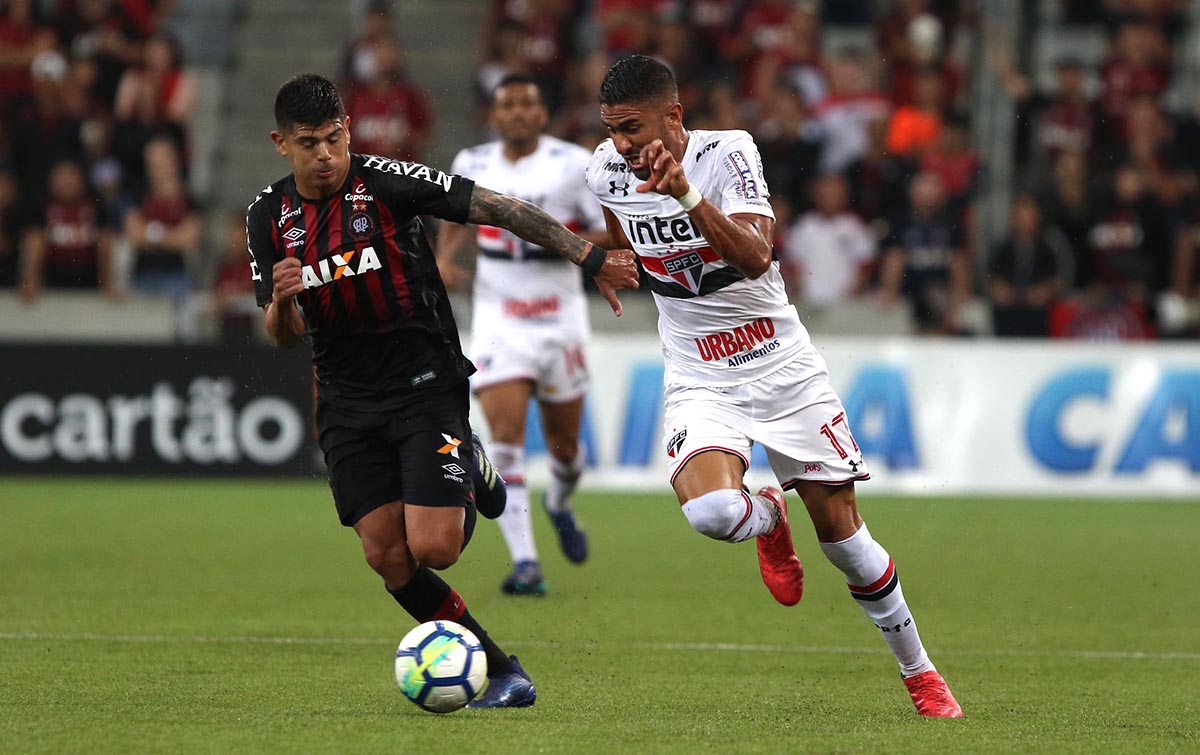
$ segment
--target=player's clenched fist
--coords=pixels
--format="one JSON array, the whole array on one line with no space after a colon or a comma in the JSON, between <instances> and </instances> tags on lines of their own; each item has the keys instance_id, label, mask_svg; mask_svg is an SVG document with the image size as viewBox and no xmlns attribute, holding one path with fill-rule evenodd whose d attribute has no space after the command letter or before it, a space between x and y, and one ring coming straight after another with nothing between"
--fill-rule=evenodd
<instances>
[{"instance_id":1,"label":"player's clenched fist","mask_svg":"<svg viewBox=\"0 0 1200 755\"><path fill-rule=\"evenodd\" d=\"M620 317L622 309L615 290L627 288L635 289L639 287L638 272L634 253L626 249L611 249L607 251L602 267L593 278L597 288L609 303L615 313Z\"/></svg>"},{"instance_id":2,"label":"player's clenched fist","mask_svg":"<svg viewBox=\"0 0 1200 755\"><path fill-rule=\"evenodd\" d=\"M302 265L299 259L294 257L287 257L274 264L272 270L274 287L273 292L273 297L276 302L288 302L305 289L302 280Z\"/></svg>"}]
</instances>

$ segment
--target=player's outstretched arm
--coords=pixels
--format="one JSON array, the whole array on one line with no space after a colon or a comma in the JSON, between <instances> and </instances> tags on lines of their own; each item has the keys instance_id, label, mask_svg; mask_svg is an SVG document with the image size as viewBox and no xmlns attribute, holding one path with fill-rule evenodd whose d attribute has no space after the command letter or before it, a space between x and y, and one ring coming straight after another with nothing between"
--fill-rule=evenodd
<instances>
[{"instance_id":1,"label":"player's outstretched arm","mask_svg":"<svg viewBox=\"0 0 1200 755\"><path fill-rule=\"evenodd\" d=\"M473 223L502 227L530 242L557 253L578 265L595 280L598 289L619 317L622 310L616 294L617 289L638 288L638 273L633 253L629 249L606 250L577 236L546 212L526 201L492 191L478 185L473 188L467 221Z\"/></svg>"},{"instance_id":2,"label":"player's outstretched arm","mask_svg":"<svg viewBox=\"0 0 1200 755\"><path fill-rule=\"evenodd\" d=\"M276 345L283 348L290 348L300 341L305 331L304 321L295 302L295 298L304 288L302 280L302 266L300 260L294 257L287 257L275 264L272 269L274 287L271 301L264 308L265 322L267 333Z\"/></svg>"},{"instance_id":3,"label":"player's outstretched arm","mask_svg":"<svg viewBox=\"0 0 1200 755\"><path fill-rule=\"evenodd\" d=\"M774 220L766 216L748 213L741 213L730 216L702 197L689 182L682 167L659 139L642 148L642 162L651 166L651 176L635 188L641 193L651 192L668 195L678 200L714 251L725 261L747 277L753 279L763 275L771 266Z\"/></svg>"}]
</instances>

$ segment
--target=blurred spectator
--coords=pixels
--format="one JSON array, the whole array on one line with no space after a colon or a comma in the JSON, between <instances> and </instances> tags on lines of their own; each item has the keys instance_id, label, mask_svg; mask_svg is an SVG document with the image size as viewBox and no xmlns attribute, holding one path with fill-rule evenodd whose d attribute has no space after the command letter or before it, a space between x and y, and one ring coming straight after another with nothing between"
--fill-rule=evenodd
<instances>
[{"instance_id":1,"label":"blurred spectator","mask_svg":"<svg viewBox=\"0 0 1200 755\"><path fill-rule=\"evenodd\" d=\"M12 288L18 283L18 268L21 218L18 203L18 187L15 174L9 169L0 167L0 288Z\"/></svg>"},{"instance_id":2,"label":"blurred spectator","mask_svg":"<svg viewBox=\"0 0 1200 755\"><path fill-rule=\"evenodd\" d=\"M703 70L698 78L705 83L720 80L729 81L735 73L731 62L734 58L737 35L744 4L743 0L683 0L682 19L691 30L696 48L705 52L700 57Z\"/></svg>"},{"instance_id":3,"label":"blurred spectator","mask_svg":"<svg viewBox=\"0 0 1200 755\"><path fill-rule=\"evenodd\" d=\"M819 21L812 3L808 2L797 4L790 0L748 0L731 53L731 62L736 64L738 72L738 92L740 96L755 97L756 72L760 64L776 56L789 56L789 44L799 44L798 55L815 56L819 50ZM789 28L794 10L806 16L796 28Z\"/></svg>"},{"instance_id":4,"label":"blurred spectator","mask_svg":"<svg viewBox=\"0 0 1200 755\"><path fill-rule=\"evenodd\" d=\"M898 223L884 242L884 256L881 271L881 287L884 304L890 304L903 296L907 297L920 332L928 334L952 334L960 332L959 314L970 295L970 266L963 232L947 209L945 192L940 180L935 174L924 172L913 177L910 188L910 210Z\"/></svg>"},{"instance_id":5,"label":"blurred spectator","mask_svg":"<svg viewBox=\"0 0 1200 755\"><path fill-rule=\"evenodd\" d=\"M144 294L167 295L180 299L190 291L189 263L198 250L201 230L200 216L184 186L176 146L170 139L156 137L145 146L145 167L149 189L139 205L125 215L124 232L135 251L132 280L134 290Z\"/></svg>"},{"instance_id":6,"label":"blurred spectator","mask_svg":"<svg viewBox=\"0 0 1200 755\"><path fill-rule=\"evenodd\" d=\"M1056 230L1066 241L1070 248L1073 272L1067 283L1073 286L1077 284L1081 268L1086 267L1089 247L1089 237L1096 211L1096 198L1088 170L1088 162L1081 153L1065 151L1060 153L1054 163L1049 183L1039 196L1039 204L1042 209L1043 224L1046 228Z\"/></svg>"},{"instance_id":7,"label":"blurred spectator","mask_svg":"<svg viewBox=\"0 0 1200 755\"><path fill-rule=\"evenodd\" d=\"M784 85L778 85L769 101L767 116L755 130L755 141L759 148L763 163L764 176L773 196L780 196L791 205L793 211L799 210L806 199L805 189L815 174L820 155L820 143L809 119L806 106L798 92Z\"/></svg>"},{"instance_id":8,"label":"blurred spectator","mask_svg":"<svg viewBox=\"0 0 1200 755\"><path fill-rule=\"evenodd\" d=\"M74 0L58 18L57 25L60 43L73 59L87 59L94 63L96 70L94 93L102 102L110 103L114 100L119 81L126 68L141 63L141 40L143 32L136 19L116 0Z\"/></svg>"},{"instance_id":9,"label":"blurred spectator","mask_svg":"<svg viewBox=\"0 0 1200 755\"><path fill-rule=\"evenodd\" d=\"M887 140L887 149L893 154L909 157L919 155L932 146L937 139L941 128L943 104L941 75L934 69L926 68L917 75L912 103L896 107L891 116Z\"/></svg>"},{"instance_id":10,"label":"blurred spectator","mask_svg":"<svg viewBox=\"0 0 1200 755\"><path fill-rule=\"evenodd\" d=\"M869 74L862 54L856 51L843 51L829 60L829 92L817 107L814 116L823 145L821 168L824 172L841 171L865 155L869 144L868 127L873 120L887 120L890 108L885 98L871 86Z\"/></svg>"},{"instance_id":11,"label":"blurred spectator","mask_svg":"<svg viewBox=\"0 0 1200 755\"><path fill-rule=\"evenodd\" d=\"M1165 92L1170 82L1170 51L1160 30L1145 21L1131 21L1120 26L1112 43L1110 54L1100 68L1101 91L1100 102L1105 115L1116 125L1120 125L1131 99L1146 96L1157 99Z\"/></svg>"},{"instance_id":12,"label":"blurred spectator","mask_svg":"<svg viewBox=\"0 0 1200 755\"><path fill-rule=\"evenodd\" d=\"M864 293L871 276L876 254L876 241L858 216L849 209L847 183L842 175L828 172L816 180L813 187L813 209L801 216L789 231L781 256L789 292L793 298L815 306L835 305Z\"/></svg>"},{"instance_id":13,"label":"blurred spectator","mask_svg":"<svg viewBox=\"0 0 1200 755\"><path fill-rule=\"evenodd\" d=\"M391 0L371 0L362 19L361 29L357 37L350 41L343 52L341 78L343 86L347 88L369 82L377 68L375 47L381 42L394 38L395 32L392 5Z\"/></svg>"},{"instance_id":14,"label":"blurred spectator","mask_svg":"<svg viewBox=\"0 0 1200 755\"><path fill-rule=\"evenodd\" d=\"M915 172L915 167L911 162L889 153L886 147L888 124L885 120L877 119L869 122L867 132L868 143L866 153L848 166L844 172L848 180L852 199L851 204L874 230L877 238L882 238L890 232L889 228L907 208L908 185Z\"/></svg>"},{"instance_id":15,"label":"blurred spectator","mask_svg":"<svg viewBox=\"0 0 1200 755\"><path fill-rule=\"evenodd\" d=\"M83 171L78 162L63 160L54 164L49 175L50 195L40 211L31 217L32 225L23 236L20 266L22 299L29 301L36 299L43 288L101 289L109 293L113 292L110 260L112 239L100 207L88 194Z\"/></svg>"},{"instance_id":16,"label":"blurred spectator","mask_svg":"<svg viewBox=\"0 0 1200 755\"><path fill-rule=\"evenodd\" d=\"M1062 300L1053 306L1050 315L1050 337L1098 341L1147 340L1155 338L1155 331L1143 303L1126 299L1106 290L1091 290Z\"/></svg>"},{"instance_id":17,"label":"blurred spectator","mask_svg":"<svg viewBox=\"0 0 1200 755\"><path fill-rule=\"evenodd\" d=\"M1133 166L1125 165L1118 169L1109 193L1089 231L1088 257L1080 272L1082 286L1112 293L1129 300L1145 303L1155 294L1166 289L1170 274L1171 256L1174 252L1166 208L1149 190L1143 173Z\"/></svg>"},{"instance_id":18,"label":"blurred spectator","mask_svg":"<svg viewBox=\"0 0 1200 755\"><path fill-rule=\"evenodd\" d=\"M20 110L15 118L12 130L14 158L25 203L32 209L41 203L47 192L51 166L63 159L80 160L83 151L80 139L80 122L67 109L66 84L68 65L66 59L55 50L47 50L37 55L30 67L33 85L33 96Z\"/></svg>"},{"instance_id":19,"label":"blurred spectator","mask_svg":"<svg viewBox=\"0 0 1200 755\"><path fill-rule=\"evenodd\" d=\"M569 20L575 8L574 0L492 0L485 22L483 48L491 63L499 51L511 52L511 56L506 56L505 70L492 70L494 81L485 82L479 93L483 101L487 101L496 82L507 73L525 73L536 79L552 112L557 110L563 101L565 83L569 78L570 66L575 53Z\"/></svg>"},{"instance_id":20,"label":"blurred spectator","mask_svg":"<svg viewBox=\"0 0 1200 755\"><path fill-rule=\"evenodd\" d=\"M1180 208L1186 193L1194 188L1194 175L1184 161L1184 153L1176 146L1174 124L1164 115L1155 99L1148 97L1137 97L1130 102L1124 124L1124 148L1123 161L1137 168L1142 173L1155 197L1166 206L1173 209Z\"/></svg>"},{"instance_id":21,"label":"blurred spectator","mask_svg":"<svg viewBox=\"0 0 1200 755\"><path fill-rule=\"evenodd\" d=\"M746 94L757 99L764 107L778 82L786 83L798 90L804 98L806 105L815 105L825 98L827 88L821 53L820 24L815 2L801 2L790 11L784 24L771 28L771 33L759 32L764 41L759 47L751 72L750 88Z\"/></svg>"},{"instance_id":22,"label":"blurred spectator","mask_svg":"<svg viewBox=\"0 0 1200 755\"><path fill-rule=\"evenodd\" d=\"M256 303L249 264L250 260L247 249L246 225L240 214L232 213L227 225L223 251L217 265L213 286L213 305L222 339L228 341L245 341L260 327L261 313Z\"/></svg>"},{"instance_id":23,"label":"blurred spectator","mask_svg":"<svg viewBox=\"0 0 1200 755\"><path fill-rule=\"evenodd\" d=\"M195 104L195 82L191 75L183 70L182 50L177 39L165 31L148 38L143 48L143 60L139 66L128 69L121 78L114 105L114 115L117 122L117 153L132 190L139 193L144 186L143 155L146 144L155 136L170 135L185 156L187 148L187 129Z\"/></svg>"},{"instance_id":24,"label":"blurred spectator","mask_svg":"<svg viewBox=\"0 0 1200 755\"><path fill-rule=\"evenodd\" d=\"M366 83L353 86L346 97L346 111L351 120L351 131L357 152L413 161L420 160L428 141L432 126L432 115L425 92L406 75L402 63L402 54L398 44L393 38L379 40L375 47L375 69Z\"/></svg>"},{"instance_id":25,"label":"blurred spectator","mask_svg":"<svg viewBox=\"0 0 1200 755\"><path fill-rule=\"evenodd\" d=\"M953 7L934 8L928 0L900 0L893 5L891 12L882 17L876 27L878 48L887 66L887 78L885 84L890 101L898 107L915 102L917 80L923 70L936 71L946 104L955 104L964 86L965 74L961 66L947 54L951 44L950 33L954 30L957 19L957 9Z\"/></svg>"},{"instance_id":26,"label":"blurred spectator","mask_svg":"<svg viewBox=\"0 0 1200 755\"><path fill-rule=\"evenodd\" d=\"M55 41L53 31L39 22L33 0L6 0L0 3L0 118L10 118L21 101L27 99L32 93L32 81L29 71L33 59L40 53L53 47Z\"/></svg>"},{"instance_id":27,"label":"blurred spectator","mask_svg":"<svg viewBox=\"0 0 1200 755\"><path fill-rule=\"evenodd\" d=\"M968 209L975 197L981 169L979 155L971 148L967 120L962 116L953 113L944 119L933 144L918 160L919 169L937 174L946 190L950 211L965 225L969 216Z\"/></svg>"},{"instance_id":28,"label":"blurred spectator","mask_svg":"<svg viewBox=\"0 0 1200 755\"><path fill-rule=\"evenodd\" d=\"M600 27L602 48L613 59L634 53L649 54L656 24L662 20L668 19L675 9L675 0L595 0L595 17Z\"/></svg>"},{"instance_id":29,"label":"blurred spectator","mask_svg":"<svg viewBox=\"0 0 1200 755\"><path fill-rule=\"evenodd\" d=\"M1014 100L1017 109L1015 122L1016 160L1018 167L1024 169L1030 166L1044 170L1063 150L1086 154L1094 154L1101 115L1087 94L1087 73L1082 63L1074 58L1063 58L1055 64L1054 91L1047 93L1037 91L1030 80L1017 71L1005 46L991 39L988 45L994 69L1009 96Z\"/></svg>"},{"instance_id":30,"label":"blurred spectator","mask_svg":"<svg viewBox=\"0 0 1200 755\"><path fill-rule=\"evenodd\" d=\"M1070 264L1069 252L1062 238L1044 231L1036 199L1030 195L1021 195L1014 200L1010 217L1010 235L996 246L989 262L986 290L992 305L995 335L1005 337L1044 337L1048 335L1050 306L1067 291L1069 277L1065 273Z\"/></svg>"}]
</instances>

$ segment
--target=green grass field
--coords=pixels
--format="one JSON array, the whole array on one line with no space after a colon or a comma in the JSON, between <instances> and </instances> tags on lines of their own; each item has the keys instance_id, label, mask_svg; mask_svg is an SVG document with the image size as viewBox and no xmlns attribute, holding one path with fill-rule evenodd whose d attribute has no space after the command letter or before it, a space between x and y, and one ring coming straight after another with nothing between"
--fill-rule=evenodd
<instances>
[{"instance_id":1,"label":"green grass field","mask_svg":"<svg viewBox=\"0 0 1200 755\"><path fill-rule=\"evenodd\" d=\"M896 561L928 648L966 710L961 722L916 717L886 648L821 554L805 521L793 525L807 573L806 598L797 608L776 606L759 580L753 544L731 546L706 540L690 531L669 495L583 494L576 503L593 541L593 559L581 568L564 562L540 513L535 520L551 594L544 599L506 598L497 589L508 563L497 528L482 520L474 542L449 576L474 613L534 676L540 696L534 709L430 715L403 700L392 678L393 647L414 622L394 604L362 560L354 534L339 527L323 482L94 481L0 480L0 752L303 752L307 753L746 752L1200 752L1200 505L1143 502L882 499L865 495L861 510Z\"/></svg>"}]
</instances>

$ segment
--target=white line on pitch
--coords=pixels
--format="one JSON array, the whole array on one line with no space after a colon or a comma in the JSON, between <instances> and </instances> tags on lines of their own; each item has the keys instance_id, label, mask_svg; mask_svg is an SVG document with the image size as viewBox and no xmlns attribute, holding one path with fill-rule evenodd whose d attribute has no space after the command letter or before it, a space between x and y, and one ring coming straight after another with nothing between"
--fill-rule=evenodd
<instances>
[{"instance_id":1,"label":"white line on pitch","mask_svg":"<svg viewBox=\"0 0 1200 755\"><path fill-rule=\"evenodd\" d=\"M279 645L390 645L394 640L370 638L275 637L269 636L207 636L135 635L120 634L11 632L0 634L0 641L109 642L130 643L258 644ZM884 654L887 650L880 648L727 643L677 642L636 642L624 644L628 648L640 650L681 651L691 652L704 651L760 653L785 653L845 655ZM1200 653L1194 652L1051 650L1030 650L996 648L985 650L939 649L938 655L1026 657L1067 657L1081 659L1121 660L1167 660L1200 661ZM505 642L513 647L564 647L565 643L533 640ZM587 647L593 643L573 643Z\"/></svg>"}]
</instances>

